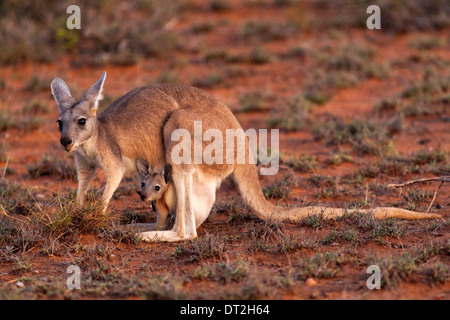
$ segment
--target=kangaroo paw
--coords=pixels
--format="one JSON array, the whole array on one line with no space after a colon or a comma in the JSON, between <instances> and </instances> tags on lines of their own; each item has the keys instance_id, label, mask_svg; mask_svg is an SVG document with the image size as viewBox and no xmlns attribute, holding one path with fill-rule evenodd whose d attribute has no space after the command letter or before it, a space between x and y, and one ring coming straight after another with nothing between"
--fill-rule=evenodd
<instances>
[{"instance_id":1,"label":"kangaroo paw","mask_svg":"<svg viewBox=\"0 0 450 320\"><path fill-rule=\"evenodd\" d=\"M177 232L171 231L151 231L147 232L143 232L139 234L140 236L143 241L152 242L174 242L179 241L190 240L196 238L195 236L185 235L184 237L180 237Z\"/></svg>"}]
</instances>

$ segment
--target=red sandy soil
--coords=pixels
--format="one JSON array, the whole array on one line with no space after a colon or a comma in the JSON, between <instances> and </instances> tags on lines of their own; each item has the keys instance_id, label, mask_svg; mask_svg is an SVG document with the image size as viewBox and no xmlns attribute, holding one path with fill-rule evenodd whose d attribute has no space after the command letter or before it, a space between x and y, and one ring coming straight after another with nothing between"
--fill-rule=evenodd
<instances>
[{"instance_id":1,"label":"red sandy soil","mask_svg":"<svg viewBox=\"0 0 450 320\"><path fill-rule=\"evenodd\" d=\"M223 68L222 63L200 64L191 63L198 58L198 53L182 52L166 58L141 59L136 65L127 67L110 66L100 67L71 67L71 57L65 57L53 64L23 64L2 68L1 73L8 86L1 93L3 104L12 110L20 110L23 103L31 99L38 99L50 105L51 111L40 128L27 134L15 129L2 133L1 138L8 146L9 167L15 171L6 178L24 186L41 188L43 195L77 189L77 181L65 181L53 176L33 179L28 176L26 165L40 160L44 154L51 154L64 159L68 156L59 146L59 135L56 123L58 112L49 89L33 93L22 88L34 74L49 80L57 76L66 80L69 86L84 91L97 79L103 70L108 71L103 93L117 98L136 87L150 83L164 70L170 69L177 73L181 83L189 83L193 76L209 75ZM432 285L414 279L402 282L393 289L368 291L365 285L365 265L345 265L341 271L342 275L331 279L319 279L316 286L308 287L301 281L290 290L282 291L279 299L447 299L450 295L450 282ZM304 60L278 58L276 62L259 65L240 63L235 66L241 70L239 75L225 80L225 84L206 90L228 104L234 110L238 109L237 95L257 89L266 89L281 98L301 93L311 62L309 57ZM371 117L374 103L401 91L407 83L422 76L421 65L394 69L388 79L363 81L350 88L339 90L325 105L315 107L312 112L312 120L327 115L339 116L346 120ZM187 32L194 21L228 21L212 32L191 36L190 45L206 48L225 48L232 54L247 54L253 47L248 43L234 43L230 31L249 20L276 20L273 9L251 7L221 12L188 12L175 26L176 32ZM111 264L133 274L144 272L155 274L169 273L178 274L192 274L201 263L187 263L185 258L171 255L180 244L174 243L114 243ZM239 239L243 227L237 222L229 223L226 214L216 214L197 230L199 235L212 234L227 237L226 258L232 260L247 257L255 268L276 274L280 270L286 270L299 259L314 255L316 250L302 249L289 254L248 253ZM314 173L322 175L342 176L375 161L375 157L352 154L354 162L331 166L325 163L335 149L315 140L309 130L290 133L280 132L280 151L293 156L315 155L320 163ZM449 148L450 134L449 125L435 116L406 118L406 129L392 138L400 155L408 156L422 149ZM381 245L371 242L351 247L352 253L360 257L370 253L387 256L400 253L406 248L449 239L448 228L433 236L416 231L431 222L407 222L406 234L397 239L389 238L387 244ZM368 41L376 51L376 60L388 61L405 59L417 51L409 46L411 38L424 34L392 35L387 36L371 31L346 31L349 41ZM65 255L39 255L37 247L26 254L31 264L31 275L45 276L61 275L73 257ZM335 206L358 200L351 194L338 199L328 198L317 200L315 194L319 189L300 184L279 204L314 203ZM266 42L262 47L274 53L282 53L296 43L312 47L321 40L318 34L300 34L287 40ZM140 202L136 193L112 201L113 212L119 217L126 208L149 212L149 221L155 218L149 207ZM247 113L235 113L244 128L266 128L265 122L271 111L258 111ZM322 238L333 228L333 224L316 229L310 227L286 224L286 233L295 235L304 234L313 238ZM450 198L449 185L444 183L435 202L443 206L438 212L445 217L450 216ZM217 202L231 201L240 195L228 179L217 192ZM12 270L14 265L0 262L0 284L14 283L19 277ZM215 291L217 282L193 282L184 285L187 291ZM369 202L378 205L396 205L398 192L378 198L369 193ZM91 246L106 243L96 235L81 235L78 242ZM417 177L410 174L400 177L383 177L378 181L390 183L405 181ZM449 45L432 53L446 59L450 58ZM328 243L317 249L323 252L339 249ZM261 185L266 185L273 181L273 177L261 177ZM172 67L172 63L178 59L188 61L185 65ZM275 179L280 179L288 172L284 165ZM420 186L429 192L434 192L436 185ZM420 202L420 210L425 210L430 199ZM313 174L294 172L297 178L307 177ZM97 186L101 186L104 181L101 173L97 179ZM133 189L132 183L123 183ZM419 144L421 140L427 141L425 145Z\"/></svg>"}]
</instances>

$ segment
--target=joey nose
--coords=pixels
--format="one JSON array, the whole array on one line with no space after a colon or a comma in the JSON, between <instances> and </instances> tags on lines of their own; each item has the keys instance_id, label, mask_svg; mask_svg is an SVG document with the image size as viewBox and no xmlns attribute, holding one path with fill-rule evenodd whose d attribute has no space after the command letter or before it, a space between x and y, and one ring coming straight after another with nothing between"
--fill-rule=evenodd
<instances>
[{"instance_id":1,"label":"joey nose","mask_svg":"<svg viewBox=\"0 0 450 320\"><path fill-rule=\"evenodd\" d=\"M65 147L66 147L72 143L72 139L65 137L64 137L60 139L60 143Z\"/></svg>"},{"instance_id":2,"label":"joey nose","mask_svg":"<svg viewBox=\"0 0 450 320\"><path fill-rule=\"evenodd\" d=\"M139 191L136 191L137 193L140 197L142 201L145 201L146 197L147 199L146 195Z\"/></svg>"}]
</instances>

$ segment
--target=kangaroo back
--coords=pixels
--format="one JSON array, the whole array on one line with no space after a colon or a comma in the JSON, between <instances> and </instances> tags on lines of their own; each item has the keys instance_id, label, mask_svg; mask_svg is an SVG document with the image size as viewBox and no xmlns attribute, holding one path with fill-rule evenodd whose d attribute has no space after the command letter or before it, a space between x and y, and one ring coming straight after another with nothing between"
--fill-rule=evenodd
<instances>
[{"instance_id":1,"label":"kangaroo back","mask_svg":"<svg viewBox=\"0 0 450 320\"><path fill-rule=\"evenodd\" d=\"M165 158L165 154L163 142L163 128L173 112L182 109L188 109L203 110L203 113L213 113L219 104L216 99L207 93L198 89L184 85L164 84L157 84L136 89L124 95L107 108L98 118L100 141L105 141L108 145L103 147L108 148L112 147L111 140L116 145L121 157L131 159L134 164L134 159L141 158L146 159L154 166L163 165Z\"/></svg>"}]
</instances>

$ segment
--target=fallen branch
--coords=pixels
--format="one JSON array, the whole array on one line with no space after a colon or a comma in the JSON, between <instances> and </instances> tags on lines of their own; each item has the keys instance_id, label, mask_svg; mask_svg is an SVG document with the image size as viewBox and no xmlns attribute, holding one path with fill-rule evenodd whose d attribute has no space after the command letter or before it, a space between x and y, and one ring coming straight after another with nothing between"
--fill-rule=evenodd
<instances>
[{"instance_id":1,"label":"fallen branch","mask_svg":"<svg viewBox=\"0 0 450 320\"><path fill-rule=\"evenodd\" d=\"M9 160L9 156L6 161L5 167L3 171L3 173L1 179L3 180L5 177L8 166Z\"/></svg>"},{"instance_id":2,"label":"fallen branch","mask_svg":"<svg viewBox=\"0 0 450 320\"><path fill-rule=\"evenodd\" d=\"M426 178L409 181L401 184L388 184L387 188L402 188L408 185L425 182L434 181L439 181L441 182L437 188L434 193L433 198L428 208L425 213L429 212L436 198L438 192L444 182L450 182L450 176L440 176L442 177Z\"/></svg>"},{"instance_id":3,"label":"fallen branch","mask_svg":"<svg viewBox=\"0 0 450 320\"><path fill-rule=\"evenodd\" d=\"M442 177L426 178L409 181L401 184L388 184L387 188L403 188L403 187L411 184L424 182L433 181L450 182L450 176L440 176Z\"/></svg>"},{"instance_id":4,"label":"fallen branch","mask_svg":"<svg viewBox=\"0 0 450 320\"><path fill-rule=\"evenodd\" d=\"M428 213L432 206L434 201L436 198L438 190L439 190L444 182L443 180L438 187L435 192L432 200L426 212L427 213Z\"/></svg>"}]
</instances>

